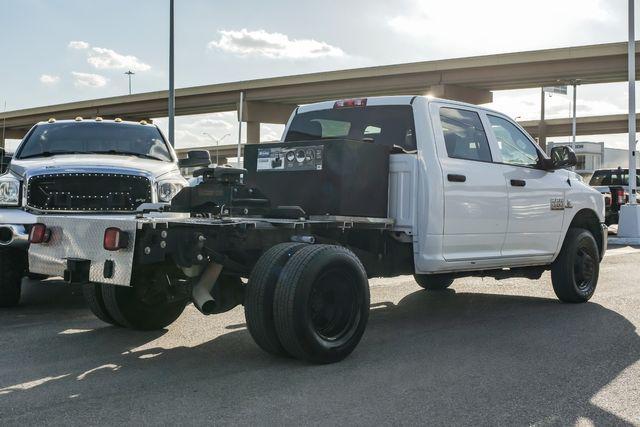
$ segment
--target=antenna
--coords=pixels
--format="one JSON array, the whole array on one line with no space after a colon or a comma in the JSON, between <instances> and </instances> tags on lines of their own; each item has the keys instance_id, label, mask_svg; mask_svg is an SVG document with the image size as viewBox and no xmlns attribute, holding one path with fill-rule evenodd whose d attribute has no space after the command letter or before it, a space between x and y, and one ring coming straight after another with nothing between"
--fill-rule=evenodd
<instances>
[{"instance_id":1,"label":"antenna","mask_svg":"<svg viewBox=\"0 0 640 427\"><path fill-rule=\"evenodd\" d=\"M0 171L4 170L5 149L6 139L5 141L6 119L6 111L7 105L6 100L4 101L3 118L2 133L2 137L0 140Z\"/></svg>"}]
</instances>

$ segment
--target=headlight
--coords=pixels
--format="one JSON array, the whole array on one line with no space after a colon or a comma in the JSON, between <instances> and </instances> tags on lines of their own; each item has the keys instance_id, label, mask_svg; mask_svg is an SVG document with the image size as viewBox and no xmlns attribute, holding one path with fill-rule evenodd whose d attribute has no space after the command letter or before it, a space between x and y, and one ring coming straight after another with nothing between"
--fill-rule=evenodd
<instances>
[{"instance_id":1,"label":"headlight","mask_svg":"<svg viewBox=\"0 0 640 427\"><path fill-rule=\"evenodd\" d=\"M175 195L183 188L183 184L172 182L161 182L158 186L158 197L159 201L164 202L170 202Z\"/></svg>"},{"instance_id":2,"label":"headlight","mask_svg":"<svg viewBox=\"0 0 640 427\"><path fill-rule=\"evenodd\" d=\"M0 206L15 206L19 205L20 185L20 181L19 181L11 176L2 176L0 179Z\"/></svg>"}]
</instances>

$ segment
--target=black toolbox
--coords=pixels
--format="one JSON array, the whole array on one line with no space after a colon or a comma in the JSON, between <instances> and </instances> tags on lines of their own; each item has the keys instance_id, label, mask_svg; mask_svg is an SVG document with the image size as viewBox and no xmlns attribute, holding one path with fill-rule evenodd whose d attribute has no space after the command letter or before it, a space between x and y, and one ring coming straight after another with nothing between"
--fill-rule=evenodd
<instances>
[{"instance_id":1,"label":"black toolbox","mask_svg":"<svg viewBox=\"0 0 640 427\"><path fill-rule=\"evenodd\" d=\"M260 189L270 201L273 208L281 206L299 206L309 215L353 216L387 218L389 159L390 150L388 146L371 143L341 139L325 139L321 140L281 143L251 144L245 145L244 166L247 171L245 178L246 185Z\"/></svg>"}]
</instances>

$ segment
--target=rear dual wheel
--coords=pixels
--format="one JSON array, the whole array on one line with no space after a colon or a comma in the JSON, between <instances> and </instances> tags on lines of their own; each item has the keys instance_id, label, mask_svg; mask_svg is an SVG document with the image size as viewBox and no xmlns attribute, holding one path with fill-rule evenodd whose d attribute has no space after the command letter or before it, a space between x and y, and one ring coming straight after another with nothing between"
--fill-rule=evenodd
<instances>
[{"instance_id":1,"label":"rear dual wheel","mask_svg":"<svg viewBox=\"0 0 640 427\"><path fill-rule=\"evenodd\" d=\"M347 249L339 246L323 245L284 246L279 245L263 255L265 263L258 262L250 280L245 305L249 329L259 346L273 354L286 354L308 362L321 364L337 362L348 356L358 344L365 330L368 318L370 297L367 276L364 268L355 254ZM256 283L270 283L262 289L263 298L251 298ZM271 269L266 267L268 258L279 261L271 263ZM250 313L261 312L263 317L258 319ZM269 337L269 347L264 344L264 337ZM255 339L257 330L261 331L262 336ZM273 298L268 296L273 291Z\"/></svg>"},{"instance_id":2,"label":"rear dual wheel","mask_svg":"<svg viewBox=\"0 0 640 427\"><path fill-rule=\"evenodd\" d=\"M164 328L174 322L183 312L188 300L185 296L181 296L175 280L160 269L143 269L133 275L131 286L122 286L103 284L86 284L83 289L83 293L90 309L100 320L113 325L139 330L156 330Z\"/></svg>"}]
</instances>

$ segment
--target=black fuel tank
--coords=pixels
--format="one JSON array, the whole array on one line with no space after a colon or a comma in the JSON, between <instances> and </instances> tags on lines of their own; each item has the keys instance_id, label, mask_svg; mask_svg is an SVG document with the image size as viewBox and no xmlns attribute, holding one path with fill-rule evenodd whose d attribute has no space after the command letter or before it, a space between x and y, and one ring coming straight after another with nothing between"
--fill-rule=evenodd
<instances>
[{"instance_id":1,"label":"black fuel tank","mask_svg":"<svg viewBox=\"0 0 640 427\"><path fill-rule=\"evenodd\" d=\"M246 185L259 188L271 202L272 207L285 206L299 206L309 215L329 215L387 218L389 162L390 147L373 143L339 139L280 143L254 144L245 146L244 168L248 170L245 179Z\"/></svg>"}]
</instances>

